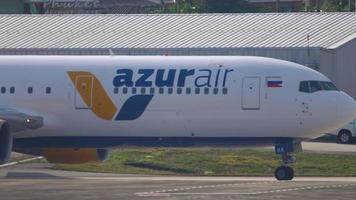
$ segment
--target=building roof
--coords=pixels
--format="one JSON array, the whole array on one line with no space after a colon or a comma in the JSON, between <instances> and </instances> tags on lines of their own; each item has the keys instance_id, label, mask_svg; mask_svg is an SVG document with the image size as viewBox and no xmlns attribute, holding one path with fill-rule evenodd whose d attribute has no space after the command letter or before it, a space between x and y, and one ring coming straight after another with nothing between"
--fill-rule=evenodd
<instances>
[{"instance_id":1,"label":"building roof","mask_svg":"<svg viewBox=\"0 0 356 200\"><path fill-rule=\"evenodd\" d=\"M172 49L183 48L276 48L299 47L320 47L327 48L339 43L345 43L345 39L353 39L356 35L356 13L270 13L266 14L190 14L116 15L0 15L0 49L60 49L64 48L77 49L100 49L104 48L123 49L168 48Z\"/></svg>"}]
</instances>

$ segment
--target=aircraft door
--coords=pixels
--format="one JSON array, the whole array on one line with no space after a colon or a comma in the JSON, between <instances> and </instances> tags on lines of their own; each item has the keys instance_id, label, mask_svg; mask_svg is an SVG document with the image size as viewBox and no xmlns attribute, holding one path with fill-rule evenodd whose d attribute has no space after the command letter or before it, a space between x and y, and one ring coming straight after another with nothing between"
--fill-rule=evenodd
<instances>
[{"instance_id":1,"label":"aircraft door","mask_svg":"<svg viewBox=\"0 0 356 200\"><path fill-rule=\"evenodd\" d=\"M245 77L243 78L242 89L242 109L249 110L259 110L260 108L260 93L261 81L260 77Z\"/></svg>"},{"instance_id":2,"label":"aircraft door","mask_svg":"<svg viewBox=\"0 0 356 200\"><path fill-rule=\"evenodd\" d=\"M77 76L75 82L76 89L75 92L75 108L78 109L91 109L92 107L92 96L93 90L92 92L93 87L93 83L94 77L90 75L84 75L80 76Z\"/></svg>"}]
</instances>

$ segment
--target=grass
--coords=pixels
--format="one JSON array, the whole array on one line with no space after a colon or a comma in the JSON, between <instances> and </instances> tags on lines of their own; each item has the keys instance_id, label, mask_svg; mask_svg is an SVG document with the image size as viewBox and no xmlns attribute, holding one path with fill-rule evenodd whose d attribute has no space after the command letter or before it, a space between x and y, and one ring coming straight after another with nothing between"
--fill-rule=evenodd
<instances>
[{"instance_id":1,"label":"grass","mask_svg":"<svg viewBox=\"0 0 356 200\"><path fill-rule=\"evenodd\" d=\"M133 174L170 175L185 175L190 176L194 175L223 176L272 176L276 167L280 164L279 156L275 155L272 150L260 149L160 149L123 149L113 151L107 161L102 163L94 163L75 165L59 164L52 167L56 169L77 171L110 173ZM324 154L302 153L296 153L297 163L293 165L296 175L301 176L356 176L356 156L350 155L336 155Z\"/></svg>"},{"instance_id":2,"label":"grass","mask_svg":"<svg viewBox=\"0 0 356 200\"><path fill-rule=\"evenodd\" d=\"M317 142L332 143L337 143L338 139L337 141L337 136L335 135L325 135L323 136L312 140L313 142Z\"/></svg>"}]
</instances>

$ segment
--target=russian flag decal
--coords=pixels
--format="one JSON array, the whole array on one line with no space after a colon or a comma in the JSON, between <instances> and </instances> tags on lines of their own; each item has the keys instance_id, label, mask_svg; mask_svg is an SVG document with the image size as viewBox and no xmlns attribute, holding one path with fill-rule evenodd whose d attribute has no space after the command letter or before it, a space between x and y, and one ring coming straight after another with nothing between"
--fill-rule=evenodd
<instances>
[{"instance_id":1,"label":"russian flag decal","mask_svg":"<svg viewBox=\"0 0 356 200\"><path fill-rule=\"evenodd\" d=\"M283 81L279 79L273 78L275 79L267 79L267 87L272 88L279 88L283 86Z\"/></svg>"}]
</instances>

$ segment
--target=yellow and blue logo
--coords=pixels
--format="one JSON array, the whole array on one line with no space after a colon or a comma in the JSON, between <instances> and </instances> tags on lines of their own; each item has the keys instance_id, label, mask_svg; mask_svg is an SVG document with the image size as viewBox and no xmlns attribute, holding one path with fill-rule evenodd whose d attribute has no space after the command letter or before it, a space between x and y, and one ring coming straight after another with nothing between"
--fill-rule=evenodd
<instances>
[{"instance_id":1,"label":"yellow and blue logo","mask_svg":"<svg viewBox=\"0 0 356 200\"><path fill-rule=\"evenodd\" d=\"M69 71L68 74L76 90L88 108L91 108L92 112L98 117L104 120L135 120L141 116L152 99L154 95L135 95L128 98L122 106L121 109L117 107L105 90L105 89L95 75L89 72L81 71ZM84 88L83 85L89 86Z\"/></svg>"},{"instance_id":2,"label":"yellow and blue logo","mask_svg":"<svg viewBox=\"0 0 356 200\"><path fill-rule=\"evenodd\" d=\"M223 68L220 66L219 68L203 69L190 69L186 68L182 69L151 69L147 68L135 70L125 68L117 70L112 82L115 88L125 87L128 88L133 87L146 88L150 87L163 88L182 88L187 87L187 83L190 83L189 87L204 88L226 88L228 78L235 69ZM95 75L89 72L83 71L69 71L68 74L77 91L76 99L79 95L86 105L85 108L90 108L95 115L104 120L133 120L139 118L143 113L153 97L153 93L148 95L144 94L134 95L128 98L124 103L121 108L118 108L107 93L102 85Z\"/></svg>"}]
</instances>

